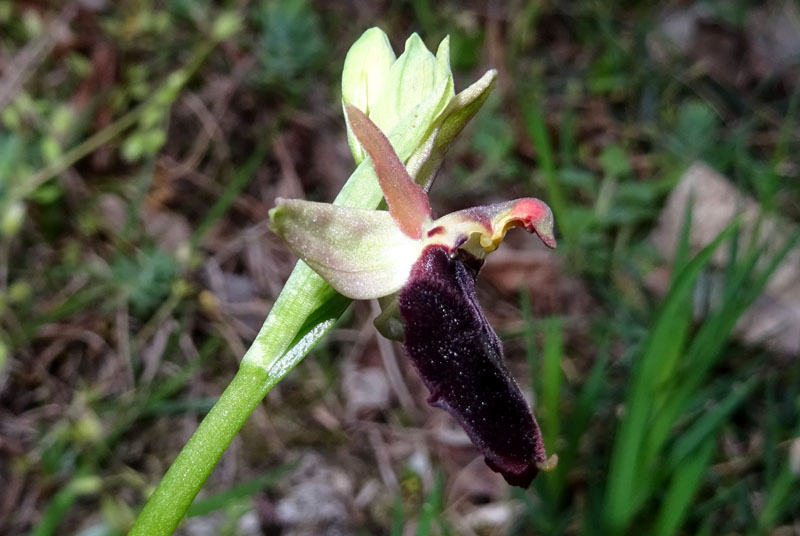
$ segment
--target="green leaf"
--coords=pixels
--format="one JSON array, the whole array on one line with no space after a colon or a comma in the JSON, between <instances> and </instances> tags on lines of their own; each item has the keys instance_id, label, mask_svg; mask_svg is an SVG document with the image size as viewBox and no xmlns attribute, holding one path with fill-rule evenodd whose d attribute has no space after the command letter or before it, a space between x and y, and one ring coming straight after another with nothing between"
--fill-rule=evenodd
<instances>
[{"instance_id":1,"label":"green leaf","mask_svg":"<svg viewBox=\"0 0 800 536\"><path fill-rule=\"evenodd\" d=\"M430 536L433 521L439 517L442 507L444 488L443 476L437 472L434 483L434 486L423 505L416 532L416 536Z\"/></svg>"},{"instance_id":2,"label":"green leaf","mask_svg":"<svg viewBox=\"0 0 800 536\"><path fill-rule=\"evenodd\" d=\"M726 422L728 418L742 403L750 395L757 384L756 378L752 378L743 385L735 385L733 390L720 402L708 411L687 430L683 433L670 451L668 465L673 468L677 468L693 455L695 454L701 443L711 436Z\"/></svg>"}]
</instances>

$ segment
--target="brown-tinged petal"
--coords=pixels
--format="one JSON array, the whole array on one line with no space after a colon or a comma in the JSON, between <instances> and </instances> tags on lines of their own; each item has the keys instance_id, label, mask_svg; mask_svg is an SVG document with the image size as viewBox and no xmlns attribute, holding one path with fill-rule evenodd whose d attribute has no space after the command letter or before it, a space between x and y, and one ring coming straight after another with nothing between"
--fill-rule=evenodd
<instances>
[{"instance_id":1,"label":"brown-tinged petal","mask_svg":"<svg viewBox=\"0 0 800 536\"><path fill-rule=\"evenodd\" d=\"M433 245L426 248L412 270L409 280L399 293L399 309L405 323L405 349L430 392L429 403L448 411L461 425L484 456L488 465L503 476L512 485L527 487L540 470L549 466L539 428L517 384L504 365L501 343L479 306L475 293L474 282L482 261L463 253L454 255L445 246Z\"/></svg>"},{"instance_id":2,"label":"brown-tinged petal","mask_svg":"<svg viewBox=\"0 0 800 536\"><path fill-rule=\"evenodd\" d=\"M423 224L431 218L431 210L427 195L411 178L386 137L374 123L360 110L349 104L345 104L348 122L358 140L372 159L377 176L391 215L405 234L417 240L421 237Z\"/></svg>"}]
</instances>

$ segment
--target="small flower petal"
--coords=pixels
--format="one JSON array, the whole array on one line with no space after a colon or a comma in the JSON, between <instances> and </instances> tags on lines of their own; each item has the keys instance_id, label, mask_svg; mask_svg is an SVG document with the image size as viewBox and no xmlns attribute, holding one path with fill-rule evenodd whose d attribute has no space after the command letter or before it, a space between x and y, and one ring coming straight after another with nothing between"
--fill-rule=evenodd
<instances>
[{"instance_id":1,"label":"small flower petal","mask_svg":"<svg viewBox=\"0 0 800 536\"><path fill-rule=\"evenodd\" d=\"M399 308L405 322L405 348L412 362L430 391L429 403L448 411L463 427L473 442L482 452L488 465L503 476L512 485L527 487L541 468L549 467L539 428L517 384L504 365L501 343L486 319L477 301L474 286L475 275L482 262L475 258L454 255L443 246L429 246L414 266L409 281L399 293Z\"/></svg>"},{"instance_id":2,"label":"small flower petal","mask_svg":"<svg viewBox=\"0 0 800 536\"><path fill-rule=\"evenodd\" d=\"M270 211L270 228L287 243L294 252L336 290L345 296L356 299L371 299L394 293L406 282L412 266L419 254L423 244L406 236L398 227L388 212L352 208L300 200L287 200L278 198L276 202L276 207Z\"/></svg>"},{"instance_id":3,"label":"small flower petal","mask_svg":"<svg viewBox=\"0 0 800 536\"><path fill-rule=\"evenodd\" d=\"M374 167L390 213L401 229L411 238L418 239L422 236L422 226L431 217L431 210L427 195L411 178L386 137L372 121L359 109L347 103L346 108L349 123L356 137L372 159Z\"/></svg>"}]
</instances>

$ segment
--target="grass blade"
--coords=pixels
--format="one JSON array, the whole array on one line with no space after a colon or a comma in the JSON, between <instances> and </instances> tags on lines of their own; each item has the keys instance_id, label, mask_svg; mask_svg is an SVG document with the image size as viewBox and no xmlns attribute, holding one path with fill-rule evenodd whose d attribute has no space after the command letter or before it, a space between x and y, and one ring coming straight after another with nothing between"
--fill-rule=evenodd
<instances>
[{"instance_id":1,"label":"grass blade","mask_svg":"<svg viewBox=\"0 0 800 536\"><path fill-rule=\"evenodd\" d=\"M758 383L758 378L752 378L743 385L734 386L734 390L723 400L694 423L687 431L683 433L670 452L668 467L672 470L676 470L683 465L688 458L699 449L701 444L714 434L724 424L728 418L752 392Z\"/></svg>"},{"instance_id":2,"label":"grass blade","mask_svg":"<svg viewBox=\"0 0 800 536\"><path fill-rule=\"evenodd\" d=\"M738 219L723 231L716 239L697 254L685 267L675 279L659 311L640 358L634 366L633 376L626 400L626 413L622 419L613 447L606 497L605 521L608 529L615 533L625 528L648 496L642 489L642 485L653 486L653 482L643 482L642 476L648 476L651 459L643 457L641 448L649 432L649 420L654 408L653 392L656 376L664 359L673 359L670 354L678 353L682 350L690 319L685 313L687 299L701 270L710 262L713 252L738 228Z\"/></svg>"},{"instance_id":3,"label":"grass blade","mask_svg":"<svg viewBox=\"0 0 800 536\"><path fill-rule=\"evenodd\" d=\"M48 505L40 521L31 533L31 536L47 536L58 533L58 526L61 520L76 502L83 496L95 493L101 489L101 483L98 477L89 475L89 471L82 469L67 485L57 492Z\"/></svg>"},{"instance_id":4,"label":"grass blade","mask_svg":"<svg viewBox=\"0 0 800 536\"><path fill-rule=\"evenodd\" d=\"M402 536L404 525L403 505L402 500L399 496L395 501L392 510L391 525L390 536Z\"/></svg>"},{"instance_id":5,"label":"grass blade","mask_svg":"<svg viewBox=\"0 0 800 536\"><path fill-rule=\"evenodd\" d=\"M223 192L208 211L194 231L191 238L191 244L193 248L199 245L205 235L215 222L220 219L234 201L255 176L267 153L267 149L266 145L263 141L256 149L254 153L237 172L233 179L227 186Z\"/></svg>"},{"instance_id":6,"label":"grass blade","mask_svg":"<svg viewBox=\"0 0 800 536\"><path fill-rule=\"evenodd\" d=\"M690 402L692 395L697 392L713 366L719 359L730 335L742 314L761 293L775 270L800 239L800 233L795 233L770 260L767 266L752 283L748 284L756 267L755 259L761 258L761 254L757 252L747 259L738 272L732 275L729 285L725 292L726 297L721 308L709 315L687 348L684 360L685 366L670 398L660 410L658 417L654 419L645 449L651 459L665 442L674 423Z\"/></svg>"},{"instance_id":7,"label":"grass blade","mask_svg":"<svg viewBox=\"0 0 800 536\"><path fill-rule=\"evenodd\" d=\"M654 534L658 536L667 536L675 533L680 527L688 512L688 506L698 487L701 483L714 451L716 440L712 438L707 440L691 458L679 465L674 473L656 520Z\"/></svg>"},{"instance_id":8,"label":"grass blade","mask_svg":"<svg viewBox=\"0 0 800 536\"><path fill-rule=\"evenodd\" d=\"M762 511L758 518L759 534L767 534L783 515L790 511L793 504L792 498L795 504L797 503L797 491L800 487L797 475L792 472L790 465L786 463L766 494L766 500Z\"/></svg>"},{"instance_id":9,"label":"grass blade","mask_svg":"<svg viewBox=\"0 0 800 536\"><path fill-rule=\"evenodd\" d=\"M298 465L295 463L290 463L278 467L269 471L264 475L224 491L194 502L187 511L186 516L191 517L205 515L209 513L226 507L233 502L243 498L248 497L277 483L286 475L292 471Z\"/></svg>"},{"instance_id":10,"label":"grass blade","mask_svg":"<svg viewBox=\"0 0 800 536\"><path fill-rule=\"evenodd\" d=\"M527 129L537 153L539 166L544 176L548 200L563 235L568 243L574 243L574 235L571 220L568 216L566 198L559 182L556 168L554 152L547 130L544 115L541 108L528 99L522 99L527 105L522 105L523 117Z\"/></svg>"},{"instance_id":11,"label":"grass blade","mask_svg":"<svg viewBox=\"0 0 800 536\"><path fill-rule=\"evenodd\" d=\"M559 404L561 385L561 362L563 354L563 325L558 319L551 319L547 323L545 329L543 382L542 383L542 403L544 407L542 414L544 423L543 432L545 442L552 450L556 447L559 434Z\"/></svg>"},{"instance_id":12,"label":"grass blade","mask_svg":"<svg viewBox=\"0 0 800 536\"><path fill-rule=\"evenodd\" d=\"M435 479L433 488L422 507L416 533L416 536L430 536L433 521L438 517L441 512L443 498L444 480L441 474L437 474Z\"/></svg>"},{"instance_id":13,"label":"grass blade","mask_svg":"<svg viewBox=\"0 0 800 536\"><path fill-rule=\"evenodd\" d=\"M541 390L543 407L539 412L542 421L542 431L544 443L551 452L557 451L559 434L561 385L562 376L561 367L561 362L563 354L563 323L558 319L550 318L545 325L545 336L543 354L544 360ZM565 473L564 468L557 468L545 474L546 483L555 501L563 488Z\"/></svg>"}]
</instances>

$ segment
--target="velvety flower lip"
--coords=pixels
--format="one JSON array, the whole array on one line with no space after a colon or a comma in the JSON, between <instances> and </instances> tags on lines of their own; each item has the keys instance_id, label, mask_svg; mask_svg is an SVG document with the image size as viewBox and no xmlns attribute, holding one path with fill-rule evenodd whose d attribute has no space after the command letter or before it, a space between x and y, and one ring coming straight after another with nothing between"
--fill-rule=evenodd
<instances>
[{"instance_id":1,"label":"velvety flower lip","mask_svg":"<svg viewBox=\"0 0 800 536\"><path fill-rule=\"evenodd\" d=\"M448 412L456 419L485 457L486 463L513 485L527 487L547 460L540 430L518 386L504 364L501 342L485 317L477 301L474 284L481 262L463 251L454 255L443 246L433 245L425 249L412 270L409 280L399 294L399 308L405 323L405 350L430 392L429 403Z\"/></svg>"},{"instance_id":2,"label":"velvety flower lip","mask_svg":"<svg viewBox=\"0 0 800 536\"><path fill-rule=\"evenodd\" d=\"M537 235L548 247L555 247L553 212L539 199L525 198L466 209L434 219L426 192L414 182L387 138L367 115L353 105L345 104L346 118L358 145L371 159L389 211L364 210L308 201L279 199L270 214L270 226L298 256L342 294L357 299L379 298L394 338L403 340L407 355L430 392L429 403L453 415L483 455L488 466L499 473L512 485L527 487L539 472L555 467L557 456L547 457L540 429L518 386L504 364L502 344L482 312L475 291L475 280L487 254L498 247L508 230L518 226Z\"/></svg>"}]
</instances>

